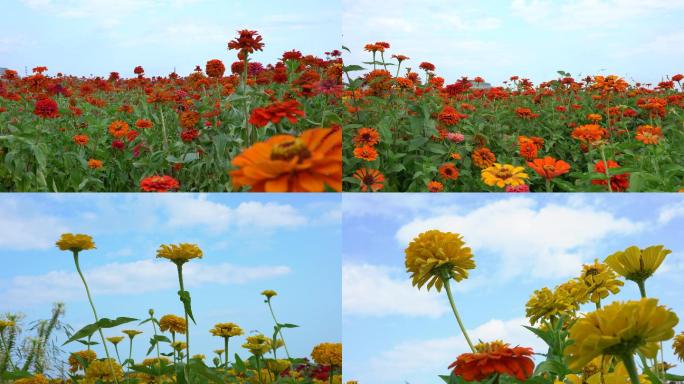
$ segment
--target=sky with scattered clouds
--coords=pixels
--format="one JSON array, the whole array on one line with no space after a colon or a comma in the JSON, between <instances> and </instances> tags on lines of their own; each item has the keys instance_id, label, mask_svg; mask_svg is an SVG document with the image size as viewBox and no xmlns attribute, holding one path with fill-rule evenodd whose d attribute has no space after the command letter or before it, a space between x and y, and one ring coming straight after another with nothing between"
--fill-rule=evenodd
<instances>
[{"instance_id":1,"label":"sky with scattered clouds","mask_svg":"<svg viewBox=\"0 0 684 384\"><path fill-rule=\"evenodd\" d=\"M513 75L530 78L536 83L557 78L556 70L564 70L574 75L617 74L631 80L645 82L657 82L666 75L672 75L683 71L684 53L684 31L681 26L684 9L684 0L514 0L510 1L492 0L473 1L427 0L418 2L410 0L394 0L390 8L386 3L373 0L343 0L343 42L352 52L344 56L346 65L370 61L372 56L362 50L365 44L384 40L392 45L385 58L393 54L402 54L412 58L401 67L411 67L417 72L420 62L427 61L436 65L436 73L451 83L462 76L474 77L479 76L494 84L499 84Z\"/></svg>"},{"instance_id":2,"label":"sky with scattered clouds","mask_svg":"<svg viewBox=\"0 0 684 384\"><path fill-rule=\"evenodd\" d=\"M0 313L22 312L27 322L49 317L52 303L59 301L66 304L65 322L78 329L94 320L70 253L58 250L54 244L63 232L86 233L92 235L98 249L83 252L80 257L82 269L92 291L99 316L111 318L126 316L145 319L149 308L154 308L158 317L168 313L182 315L182 306L177 297L178 285L176 269L172 263L154 257L160 244L186 242L197 243L204 252L203 258L184 265L185 282L192 296L193 309L197 322L191 329L192 353L203 353L211 359L213 350L223 347L222 341L207 332L217 322L235 322L242 326L246 334L257 330L268 335L272 333L273 321L260 293L266 289L274 289L280 294L272 300L279 321L301 325L284 333L290 352L296 356L308 356L314 346L321 342L339 342L341 338L341 252L341 211L339 195L146 194L6 194L0 197L0 261ZM152 329L149 324L141 326L134 323L105 332L106 336L118 335L120 329L140 329L146 333L138 340L136 357L143 358ZM244 341L244 336L231 340L231 350L247 356L239 347ZM80 350L79 343L66 346L67 351ZM67 339L60 333L59 341Z\"/></svg>"},{"instance_id":3,"label":"sky with scattered clouds","mask_svg":"<svg viewBox=\"0 0 684 384\"><path fill-rule=\"evenodd\" d=\"M456 303L473 340L501 339L545 352L544 344L525 328L525 304L532 292L545 286L553 287L580 273L582 265L633 245L644 247L661 243L673 251L655 276L647 282L647 292L680 314L684 314L684 301L680 294L684 289L681 276L684 271L684 200L677 194L633 194L616 197L591 194L536 194L523 196L471 194L358 194L345 194L343 200L343 288L342 292L345 380L357 379L361 382L380 384L398 383L427 384L438 382L437 374L448 374L448 365L467 349L448 304L445 293L414 289L404 267L404 248L417 234L430 229L458 232L473 250L477 266L468 279L454 285ZM623 300L639 298L636 284L627 282L617 298ZM666 360L673 361L670 344L666 343ZM682 322L676 331L684 330Z\"/></svg>"},{"instance_id":4,"label":"sky with scattered clouds","mask_svg":"<svg viewBox=\"0 0 684 384\"><path fill-rule=\"evenodd\" d=\"M0 25L0 66L15 69L24 74L24 67L47 66L53 75L59 72L76 75L107 75L111 71L118 71L123 76L132 78L134 66L142 65L148 75L167 75L175 69L181 76L191 73L196 65L204 66L207 60L220 59L228 64L236 60L236 53L226 51L227 42L235 37L237 29L256 29L263 37L265 45L264 51L253 54L254 60L264 63L273 63L286 51L297 49L303 53L323 56L324 52L339 48L341 31L341 7L339 1L295 0L284 1L218 0L7 0L2 3L3 21Z\"/></svg>"}]
</instances>

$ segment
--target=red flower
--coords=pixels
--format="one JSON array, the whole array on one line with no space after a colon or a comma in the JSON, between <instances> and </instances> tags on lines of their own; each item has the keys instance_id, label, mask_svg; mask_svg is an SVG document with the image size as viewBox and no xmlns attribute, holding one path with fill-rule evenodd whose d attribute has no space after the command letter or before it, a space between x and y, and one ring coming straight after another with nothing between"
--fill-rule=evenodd
<instances>
[{"instance_id":1,"label":"red flower","mask_svg":"<svg viewBox=\"0 0 684 384\"><path fill-rule=\"evenodd\" d=\"M49 98L43 98L39 100L35 103L34 115L44 118L55 118L59 117L59 111L57 102Z\"/></svg>"},{"instance_id":2,"label":"red flower","mask_svg":"<svg viewBox=\"0 0 684 384\"><path fill-rule=\"evenodd\" d=\"M297 109L301 106L297 100L288 100L281 102L276 102L268 106L254 109L251 114L249 121L250 124L259 127L264 127L270 122L275 124L280 122L283 118L287 118L290 123L296 123L298 117L304 117L305 115L304 111Z\"/></svg>"},{"instance_id":3,"label":"red flower","mask_svg":"<svg viewBox=\"0 0 684 384\"><path fill-rule=\"evenodd\" d=\"M175 179L173 177L164 175L162 176L158 176L154 175L146 178L141 181L140 186L141 190L147 192L166 192L178 189L180 186L179 182Z\"/></svg>"},{"instance_id":4,"label":"red flower","mask_svg":"<svg viewBox=\"0 0 684 384\"><path fill-rule=\"evenodd\" d=\"M629 173L622 173L624 174L612 175L611 173L610 182L610 186L613 192L622 192L628 189L629 185ZM606 175L606 170L605 163L601 160L596 163L594 168L594 172ZM612 160L607 160L608 169L615 168L619 168L620 166L618 163ZM596 180L592 180L592 184L597 185L606 185L608 184L607 180L598 179Z\"/></svg>"},{"instance_id":5,"label":"red flower","mask_svg":"<svg viewBox=\"0 0 684 384\"><path fill-rule=\"evenodd\" d=\"M420 62L419 68L424 70L427 71L433 71L435 70L435 66L431 63L427 62L422 62L421 64Z\"/></svg>"},{"instance_id":6,"label":"red flower","mask_svg":"<svg viewBox=\"0 0 684 384\"><path fill-rule=\"evenodd\" d=\"M209 60L206 64L206 72L207 76L214 78L221 78L225 71L225 67L221 60L215 59Z\"/></svg>"},{"instance_id":7,"label":"red flower","mask_svg":"<svg viewBox=\"0 0 684 384\"><path fill-rule=\"evenodd\" d=\"M530 377L534 368L534 362L530 357L533 353L532 348L518 347L510 348L508 344L500 341L496 341L488 343L481 343L475 346L476 353L465 353L459 356L456 361L448 367L453 369L453 374L460 377L467 381L481 381L496 373L512 376L519 380L523 381Z\"/></svg>"},{"instance_id":8,"label":"red flower","mask_svg":"<svg viewBox=\"0 0 684 384\"><path fill-rule=\"evenodd\" d=\"M181 137L182 141L187 142L191 142L198 137L200 133L197 129L191 128L189 129L184 129L181 134Z\"/></svg>"},{"instance_id":9,"label":"red flower","mask_svg":"<svg viewBox=\"0 0 684 384\"><path fill-rule=\"evenodd\" d=\"M144 74L144 70L142 66L136 66L134 69L134 74L140 76Z\"/></svg>"},{"instance_id":10,"label":"red flower","mask_svg":"<svg viewBox=\"0 0 684 384\"><path fill-rule=\"evenodd\" d=\"M255 50L260 51L264 48L264 43L262 43L262 37L255 31L245 29L238 32L238 37L228 43L228 50L240 50L241 53L247 52L252 54Z\"/></svg>"},{"instance_id":11,"label":"red flower","mask_svg":"<svg viewBox=\"0 0 684 384\"><path fill-rule=\"evenodd\" d=\"M534 171L545 179L550 180L556 177L566 173L570 171L570 165L566 162L562 160L557 160L551 156L547 156L542 159L537 158L527 164L534 170Z\"/></svg>"},{"instance_id":12,"label":"red flower","mask_svg":"<svg viewBox=\"0 0 684 384\"><path fill-rule=\"evenodd\" d=\"M457 179L459 175L459 171L458 170L453 163L443 163L439 168L439 170L440 176L444 178L444 179L453 180Z\"/></svg>"}]
</instances>

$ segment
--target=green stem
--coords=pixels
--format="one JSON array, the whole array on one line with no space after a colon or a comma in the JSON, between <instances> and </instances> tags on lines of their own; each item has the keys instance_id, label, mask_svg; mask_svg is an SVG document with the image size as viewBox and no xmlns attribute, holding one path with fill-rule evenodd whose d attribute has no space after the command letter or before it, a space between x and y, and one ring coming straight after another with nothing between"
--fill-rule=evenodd
<instances>
[{"instance_id":1,"label":"green stem","mask_svg":"<svg viewBox=\"0 0 684 384\"><path fill-rule=\"evenodd\" d=\"M248 105L246 96L247 92L248 65L248 53L244 51L244 54L242 80L243 87L242 88L242 93L244 103L243 104L243 112L245 120L244 123L244 129L246 133L247 137L247 145L248 147L253 144L252 137L252 128L249 122L248 109Z\"/></svg>"},{"instance_id":2,"label":"green stem","mask_svg":"<svg viewBox=\"0 0 684 384\"><path fill-rule=\"evenodd\" d=\"M188 314L184 304L184 311L186 326L186 364L189 364L190 350L190 341L189 330L190 326ZM178 262L177 266L179 282L181 292L185 292L183 279L182 272L182 264Z\"/></svg>"},{"instance_id":3,"label":"green stem","mask_svg":"<svg viewBox=\"0 0 684 384\"><path fill-rule=\"evenodd\" d=\"M121 365L120 354L119 356L118 348L117 344L114 344L116 354L119 365Z\"/></svg>"},{"instance_id":4,"label":"green stem","mask_svg":"<svg viewBox=\"0 0 684 384\"><path fill-rule=\"evenodd\" d=\"M1 346L3 350L6 350L6 355L8 358L8 360L14 371L18 370L17 369L15 365L10 356L11 351L9 347L7 347L4 339L4 335L0 331L0 348ZM2 372L0 372L0 373L4 373Z\"/></svg>"},{"instance_id":5,"label":"green stem","mask_svg":"<svg viewBox=\"0 0 684 384\"><path fill-rule=\"evenodd\" d=\"M609 171L608 163L607 163L605 155L604 146L602 145L601 144L600 151L603 163L605 170L605 174L607 178L607 182L608 188L611 193L613 192L611 182L611 177Z\"/></svg>"},{"instance_id":6,"label":"green stem","mask_svg":"<svg viewBox=\"0 0 684 384\"><path fill-rule=\"evenodd\" d=\"M226 355L225 362L225 369L228 370L228 363L229 365L228 357L229 337L224 337L225 347L225 351L224 351Z\"/></svg>"},{"instance_id":7,"label":"green stem","mask_svg":"<svg viewBox=\"0 0 684 384\"><path fill-rule=\"evenodd\" d=\"M133 337L130 337L129 340L129 355L126 373L127 375L126 383L127 382L128 384L129 381L130 367L132 364L132 345Z\"/></svg>"},{"instance_id":8,"label":"green stem","mask_svg":"<svg viewBox=\"0 0 684 384\"><path fill-rule=\"evenodd\" d=\"M472 352L475 353L475 349L473 345L463 324L459 314L457 310L450 286L449 278L442 277L442 280L447 293L448 298L452 309L457 321L460 328Z\"/></svg>"},{"instance_id":9,"label":"green stem","mask_svg":"<svg viewBox=\"0 0 684 384\"><path fill-rule=\"evenodd\" d=\"M599 309L601 309L601 303L600 299L595 303L597 311Z\"/></svg>"},{"instance_id":10,"label":"green stem","mask_svg":"<svg viewBox=\"0 0 684 384\"><path fill-rule=\"evenodd\" d=\"M546 179L545 183L546 187L546 192L553 192L552 184L550 179Z\"/></svg>"},{"instance_id":11,"label":"green stem","mask_svg":"<svg viewBox=\"0 0 684 384\"><path fill-rule=\"evenodd\" d=\"M259 381L260 384L263 384L261 372L259 357L259 355L255 355L256 364L257 366L257 370Z\"/></svg>"},{"instance_id":12,"label":"green stem","mask_svg":"<svg viewBox=\"0 0 684 384\"><path fill-rule=\"evenodd\" d=\"M640 384L637 370L632 353L620 356L628 372L632 384Z\"/></svg>"},{"instance_id":13,"label":"green stem","mask_svg":"<svg viewBox=\"0 0 684 384\"><path fill-rule=\"evenodd\" d=\"M291 359L286 343L282 334L282 329L279 329L279 334L283 342L286 353L288 357L288 359ZM267 302L269 309L273 319L276 324L276 326L278 326L278 322L275 317L274 312L271 305L270 299L268 299ZM274 351L275 353L275 349L274 347Z\"/></svg>"},{"instance_id":14,"label":"green stem","mask_svg":"<svg viewBox=\"0 0 684 384\"><path fill-rule=\"evenodd\" d=\"M88 285L80 268L78 256L79 256L78 251L73 251L74 260L77 271L85 287L88 299L97 324L99 322L99 318L97 314L96 309L91 296ZM118 384L118 380L116 379L116 375L106 343L104 335L101 328L98 327L98 331L101 337L102 344L111 369L115 384Z\"/></svg>"},{"instance_id":15,"label":"green stem","mask_svg":"<svg viewBox=\"0 0 684 384\"><path fill-rule=\"evenodd\" d=\"M642 298L646 298L647 297L645 287L645 285L643 280L639 280L641 281L637 281L637 282L640 292Z\"/></svg>"}]
</instances>

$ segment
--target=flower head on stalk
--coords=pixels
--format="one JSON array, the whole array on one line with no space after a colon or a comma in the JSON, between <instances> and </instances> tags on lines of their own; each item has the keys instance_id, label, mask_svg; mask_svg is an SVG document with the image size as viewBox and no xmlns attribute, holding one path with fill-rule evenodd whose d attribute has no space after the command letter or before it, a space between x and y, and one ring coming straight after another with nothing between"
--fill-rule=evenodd
<instances>
[{"instance_id":1,"label":"flower head on stalk","mask_svg":"<svg viewBox=\"0 0 684 384\"><path fill-rule=\"evenodd\" d=\"M246 340L246 343L241 346L250 351L253 355L257 356L261 356L271 350L272 346L272 340L262 334L256 334L258 335L248 336Z\"/></svg>"},{"instance_id":2,"label":"flower head on stalk","mask_svg":"<svg viewBox=\"0 0 684 384\"><path fill-rule=\"evenodd\" d=\"M123 330L122 333L126 334L131 340L137 335L144 333L142 331L134 330Z\"/></svg>"},{"instance_id":3,"label":"flower head on stalk","mask_svg":"<svg viewBox=\"0 0 684 384\"><path fill-rule=\"evenodd\" d=\"M679 360L684 361L684 332L682 332L675 336L673 343L673 348L674 352L679 359Z\"/></svg>"},{"instance_id":4,"label":"flower head on stalk","mask_svg":"<svg viewBox=\"0 0 684 384\"><path fill-rule=\"evenodd\" d=\"M620 287L624 285L623 281L618 280L615 272L606 265L595 260L594 264L588 264L584 265L580 279L583 281L587 288L590 300L595 303L599 303L601 299L605 298L610 294L616 294L620 291Z\"/></svg>"},{"instance_id":5,"label":"flower head on stalk","mask_svg":"<svg viewBox=\"0 0 684 384\"><path fill-rule=\"evenodd\" d=\"M241 327L234 323L229 322L227 323L218 323L213 326L215 327L211 329L210 332L212 335L220 337L231 337L243 335L244 333Z\"/></svg>"},{"instance_id":6,"label":"flower head on stalk","mask_svg":"<svg viewBox=\"0 0 684 384\"><path fill-rule=\"evenodd\" d=\"M342 367L342 343L320 343L314 347L311 353L312 358L317 364L322 365L327 365L335 367Z\"/></svg>"},{"instance_id":7,"label":"flower head on stalk","mask_svg":"<svg viewBox=\"0 0 684 384\"><path fill-rule=\"evenodd\" d=\"M124 337L122 336L114 336L110 337L107 337L107 340L111 343L116 346L117 345L122 341L123 341Z\"/></svg>"},{"instance_id":8,"label":"flower head on stalk","mask_svg":"<svg viewBox=\"0 0 684 384\"><path fill-rule=\"evenodd\" d=\"M169 331L173 333L185 334L187 329L187 325L186 320L178 316L172 314L168 314L161 317L159 321L159 326L161 331L164 332Z\"/></svg>"},{"instance_id":9,"label":"flower head on stalk","mask_svg":"<svg viewBox=\"0 0 684 384\"><path fill-rule=\"evenodd\" d=\"M546 287L539 290L535 290L533 295L526 304L526 315L532 325L541 320L546 321L553 321L562 316L568 316L573 314L579 308L572 296L568 294L570 291L562 289L557 289L553 291Z\"/></svg>"},{"instance_id":10,"label":"flower head on stalk","mask_svg":"<svg viewBox=\"0 0 684 384\"><path fill-rule=\"evenodd\" d=\"M202 250L195 244L185 243L181 243L179 244L163 244L157 251L157 257L167 259L178 265L181 265L195 258L202 258L203 254Z\"/></svg>"},{"instance_id":11,"label":"flower head on stalk","mask_svg":"<svg viewBox=\"0 0 684 384\"><path fill-rule=\"evenodd\" d=\"M667 255L671 253L671 250L665 248L661 245L647 247L644 249L634 246L629 247L623 251L619 251L607 257L604 262L619 274L627 279L638 283L642 283L652 275L662 263Z\"/></svg>"},{"instance_id":12,"label":"flower head on stalk","mask_svg":"<svg viewBox=\"0 0 684 384\"><path fill-rule=\"evenodd\" d=\"M481 342L475 345L475 352L462 354L448 367L453 369L454 374L462 378L466 381L481 381L489 377L493 374L504 374L515 377L517 379L523 381L530 377L534 369L534 363L531 357L533 353L532 349L518 346L511 348L507 343L498 340L485 343Z\"/></svg>"},{"instance_id":13,"label":"flower head on stalk","mask_svg":"<svg viewBox=\"0 0 684 384\"><path fill-rule=\"evenodd\" d=\"M277 292L273 290L265 290L261 292L261 295L265 296L267 301L270 301L272 297L277 296Z\"/></svg>"},{"instance_id":14,"label":"flower head on stalk","mask_svg":"<svg viewBox=\"0 0 684 384\"><path fill-rule=\"evenodd\" d=\"M475 264L471 248L466 247L461 235L455 233L430 230L420 234L414 238L405 250L405 265L412 278L412 284L420 289L426 282L428 291L434 286L440 292L445 278L460 281L468 277L468 270L475 268Z\"/></svg>"},{"instance_id":15,"label":"flower head on stalk","mask_svg":"<svg viewBox=\"0 0 684 384\"><path fill-rule=\"evenodd\" d=\"M85 371L85 383L90 384L94 384L99 382L106 383L113 383L123 379L123 371L121 366L117 362L112 359L104 359L102 360L93 360L88 366Z\"/></svg>"},{"instance_id":16,"label":"flower head on stalk","mask_svg":"<svg viewBox=\"0 0 684 384\"><path fill-rule=\"evenodd\" d=\"M73 252L79 252L85 250L95 249L95 244L91 236L83 234L78 234L66 233L61 235L60 239L56 242L56 246L61 250L69 250Z\"/></svg>"}]
</instances>

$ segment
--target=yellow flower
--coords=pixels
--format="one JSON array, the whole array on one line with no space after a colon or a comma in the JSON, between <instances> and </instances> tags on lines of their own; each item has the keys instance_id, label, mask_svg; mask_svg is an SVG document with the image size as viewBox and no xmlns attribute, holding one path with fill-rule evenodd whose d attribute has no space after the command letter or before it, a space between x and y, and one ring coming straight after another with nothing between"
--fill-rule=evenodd
<instances>
[{"instance_id":1,"label":"yellow flower","mask_svg":"<svg viewBox=\"0 0 684 384\"><path fill-rule=\"evenodd\" d=\"M215 354L220 355L224 353L224 349L217 349L213 351Z\"/></svg>"},{"instance_id":2,"label":"yellow flower","mask_svg":"<svg viewBox=\"0 0 684 384\"><path fill-rule=\"evenodd\" d=\"M557 286L555 290L555 294L566 297L574 304L575 308L579 308L580 305L589 302L589 291L587 285L583 282L578 279L571 279L566 282Z\"/></svg>"},{"instance_id":3,"label":"yellow flower","mask_svg":"<svg viewBox=\"0 0 684 384\"><path fill-rule=\"evenodd\" d=\"M226 323L219 323L215 324L213 329L210 330L210 333L215 336L224 337L230 337L239 336L244 334L243 330L236 324L231 322Z\"/></svg>"},{"instance_id":4,"label":"yellow flower","mask_svg":"<svg viewBox=\"0 0 684 384\"><path fill-rule=\"evenodd\" d=\"M78 351L70 354L68 361L69 366L70 364L69 372L74 373L83 368L83 367L79 361L76 357L77 356L88 364L98 358L96 354L93 350L84 350L82 351Z\"/></svg>"},{"instance_id":5,"label":"yellow flower","mask_svg":"<svg viewBox=\"0 0 684 384\"><path fill-rule=\"evenodd\" d=\"M110 337L105 338L113 344L116 345L121 342L124 338L125 337L119 336L114 336Z\"/></svg>"},{"instance_id":6,"label":"yellow flower","mask_svg":"<svg viewBox=\"0 0 684 384\"><path fill-rule=\"evenodd\" d=\"M682 332L676 336L675 337L673 343L673 348L674 352L681 361L684 361L684 332Z\"/></svg>"},{"instance_id":7,"label":"yellow flower","mask_svg":"<svg viewBox=\"0 0 684 384\"><path fill-rule=\"evenodd\" d=\"M49 384L49 380L42 374L36 374L35 376L24 378L17 379L12 382L15 384Z\"/></svg>"},{"instance_id":8,"label":"yellow flower","mask_svg":"<svg viewBox=\"0 0 684 384\"><path fill-rule=\"evenodd\" d=\"M277 295L277 292L273 290L265 290L260 294L264 295L267 299L273 298L272 297Z\"/></svg>"},{"instance_id":9,"label":"yellow flower","mask_svg":"<svg viewBox=\"0 0 684 384\"><path fill-rule=\"evenodd\" d=\"M607 257L604 261L614 270L627 279L637 282L642 282L652 275L662 263L667 255L672 252L661 245L647 247L644 250L634 246L629 247L623 251L617 252Z\"/></svg>"},{"instance_id":10,"label":"yellow flower","mask_svg":"<svg viewBox=\"0 0 684 384\"><path fill-rule=\"evenodd\" d=\"M174 262L174 263L181 264L195 258L202 258L203 254L202 250L195 244L185 243L178 244L163 244L157 251L157 258L165 258Z\"/></svg>"},{"instance_id":11,"label":"yellow flower","mask_svg":"<svg viewBox=\"0 0 684 384\"><path fill-rule=\"evenodd\" d=\"M133 339L136 335L144 333L142 331L134 330L124 330L121 332L129 336L130 339Z\"/></svg>"},{"instance_id":12,"label":"yellow flower","mask_svg":"<svg viewBox=\"0 0 684 384\"><path fill-rule=\"evenodd\" d=\"M61 250L69 250L73 252L79 252L83 250L87 250L94 249L95 245L93 241L91 236L83 234L76 234L66 233L61 235L60 239L56 243L57 247Z\"/></svg>"},{"instance_id":13,"label":"yellow flower","mask_svg":"<svg viewBox=\"0 0 684 384\"><path fill-rule=\"evenodd\" d=\"M85 382L88 384L94 384L99 381L105 383L109 383L123 380L123 371L120 365L113 359L104 359L102 360L95 360L90 363L85 373Z\"/></svg>"},{"instance_id":14,"label":"yellow flower","mask_svg":"<svg viewBox=\"0 0 684 384\"><path fill-rule=\"evenodd\" d=\"M261 334L256 335L247 337L247 342L241 346L244 348L250 350L251 353L255 355L262 355L267 352L271 349L271 339Z\"/></svg>"},{"instance_id":15,"label":"yellow flower","mask_svg":"<svg viewBox=\"0 0 684 384\"><path fill-rule=\"evenodd\" d=\"M654 357L658 349L657 342L667 340L674 336L673 328L678 322L677 315L663 306L658 306L658 299L642 299L638 301L614 302L603 308L587 314L575 322L569 330L569 338L575 342L566 348L565 352L570 370L580 369L597 356L610 355L621 357L627 355L632 356L636 349L648 357Z\"/></svg>"},{"instance_id":16,"label":"yellow flower","mask_svg":"<svg viewBox=\"0 0 684 384\"><path fill-rule=\"evenodd\" d=\"M606 265L595 260L594 264L587 265L583 265L583 269L581 279L587 287L589 297L592 302L597 303L602 299L606 298L611 293L616 294L620 291L619 287L624 285L624 283L617 279L617 275Z\"/></svg>"},{"instance_id":17,"label":"yellow flower","mask_svg":"<svg viewBox=\"0 0 684 384\"><path fill-rule=\"evenodd\" d=\"M142 365L147 366L151 366L158 365L161 363L163 365L168 365L171 363L169 359L165 357L161 357L159 358L147 358L143 360Z\"/></svg>"},{"instance_id":18,"label":"yellow flower","mask_svg":"<svg viewBox=\"0 0 684 384\"><path fill-rule=\"evenodd\" d=\"M311 353L312 358L317 364L322 365L328 365L332 366L341 367L342 363L342 343L321 343L314 347Z\"/></svg>"},{"instance_id":19,"label":"yellow flower","mask_svg":"<svg viewBox=\"0 0 684 384\"><path fill-rule=\"evenodd\" d=\"M420 289L426 282L428 291L434 285L439 292L443 285L442 277L449 277L459 281L468 277L468 270L476 268L471 249L465 246L461 235L449 232L442 232L438 230L430 230L417 235L405 250L405 267L412 277L412 284Z\"/></svg>"},{"instance_id":20,"label":"yellow flower","mask_svg":"<svg viewBox=\"0 0 684 384\"><path fill-rule=\"evenodd\" d=\"M187 344L185 342L177 341L175 343L174 341L171 345L173 349L180 352L181 351L187 348Z\"/></svg>"},{"instance_id":21,"label":"yellow flower","mask_svg":"<svg viewBox=\"0 0 684 384\"><path fill-rule=\"evenodd\" d=\"M278 375L286 370L291 367L291 362L288 360L282 359L279 359L275 360L268 360L266 363L268 369L275 373L277 375Z\"/></svg>"},{"instance_id":22,"label":"yellow flower","mask_svg":"<svg viewBox=\"0 0 684 384\"><path fill-rule=\"evenodd\" d=\"M187 326L185 319L175 315L169 314L161 317L159 321L160 330L163 332L168 331L175 333L181 334L185 334Z\"/></svg>"},{"instance_id":23,"label":"yellow flower","mask_svg":"<svg viewBox=\"0 0 684 384\"><path fill-rule=\"evenodd\" d=\"M572 315L577 308L574 300L572 296L566 294L564 290L557 289L553 291L545 287L540 290L535 290L533 295L526 304L526 315L533 326L537 321L542 320L552 321L561 316L566 315Z\"/></svg>"},{"instance_id":24,"label":"yellow flower","mask_svg":"<svg viewBox=\"0 0 684 384\"><path fill-rule=\"evenodd\" d=\"M206 359L206 356L203 354L196 354L192 356L192 359L202 360Z\"/></svg>"},{"instance_id":25,"label":"yellow flower","mask_svg":"<svg viewBox=\"0 0 684 384\"><path fill-rule=\"evenodd\" d=\"M525 180L529 177L524 171L524 167L518 167L508 164L503 164L495 163L489 167L481 170L481 178L484 183L489 186L495 185L501 189L507 185L513 186L513 187L525 184Z\"/></svg>"},{"instance_id":26,"label":"yellow flower","mask_svg":"<svg viewBox=\"0 0 684 384\"><path fill-rule=\"evenodd\" d=\"M0 320L0 331L4 330L6 328L10 328L15 326L15 322L11 320Z\"/></svg>"}]
</instances>

